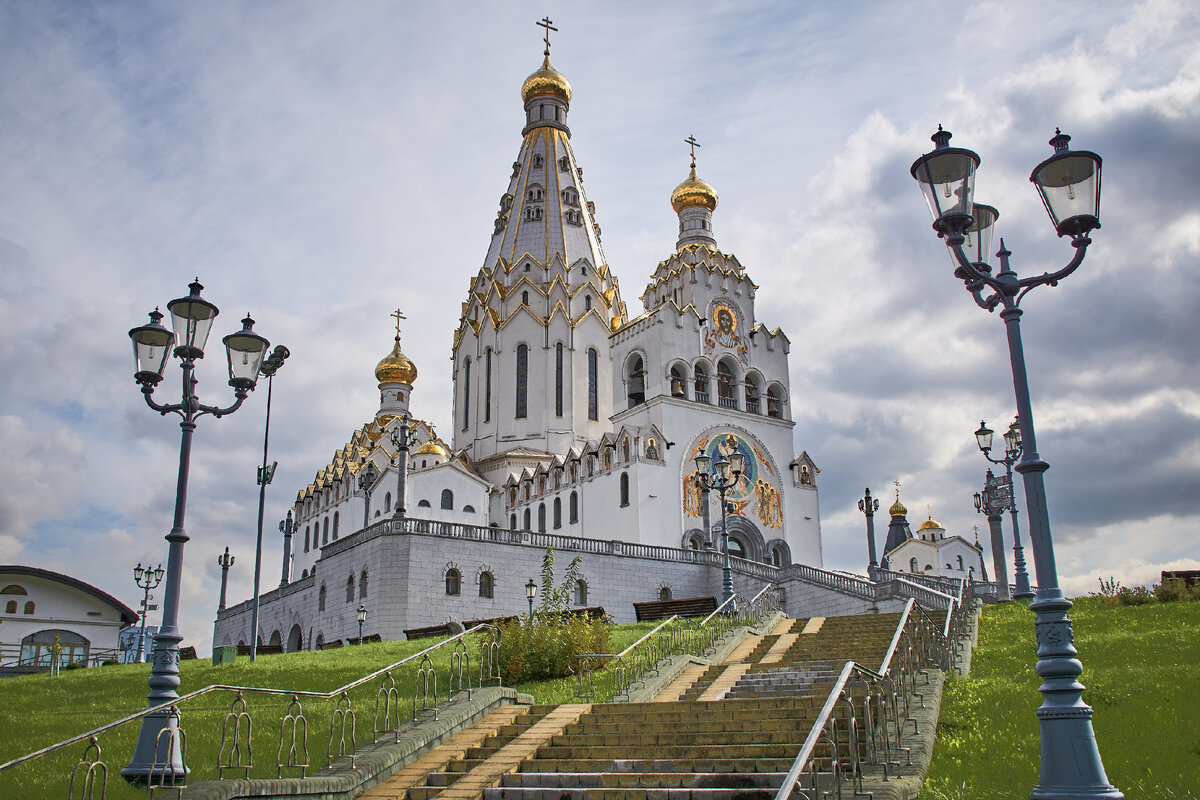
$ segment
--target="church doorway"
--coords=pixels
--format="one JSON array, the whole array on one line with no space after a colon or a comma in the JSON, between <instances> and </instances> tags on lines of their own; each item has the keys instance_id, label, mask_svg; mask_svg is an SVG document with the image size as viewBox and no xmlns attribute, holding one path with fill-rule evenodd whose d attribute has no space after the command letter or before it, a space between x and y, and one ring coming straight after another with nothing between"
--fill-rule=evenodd
<instances>
[{"instance_id":1,"label":"church doorway","mask_svg":"<svg viewBox=\"0 0 1200 800\"><path fill-rule=\"evenodd\" d=\"M302 648L302 631L299 625L295 624L291 629L288 636L286 652L299 652Z\"/></svg>"}]
</instances>

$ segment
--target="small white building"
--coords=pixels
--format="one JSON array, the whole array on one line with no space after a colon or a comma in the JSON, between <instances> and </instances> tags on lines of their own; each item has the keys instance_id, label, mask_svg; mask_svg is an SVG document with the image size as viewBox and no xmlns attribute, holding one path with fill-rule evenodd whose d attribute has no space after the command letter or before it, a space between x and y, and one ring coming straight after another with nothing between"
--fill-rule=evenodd
<instances>
[{"instance_id":1,"label":"small white building","mask_svg":"<svg viewBox=\"0 0 1200 800\"><path fill-rule=\"evenodd\" d=\"M965 578L976 581L986 579L982 558L982 545L970 543L958 535L948 536L941 524L930 516L918 529L916 536L906 539L886 554L890 567L893 571L954 578Z\"/></svg>"},{"instance_id":2,"label":"small white building","mask_svg":"<svg viewBox=\"0 0 1200 800\"><path fill-rule=\"evenodd\" d=\"M0 661L6 667L50 667L55 644L61 647L59 666L71 663L90 665L119 655L121 629L139 619L134 611L110 595L94 586L66 575L34 567L18 565L0 565Z\"/></svg>"}]
</instances>

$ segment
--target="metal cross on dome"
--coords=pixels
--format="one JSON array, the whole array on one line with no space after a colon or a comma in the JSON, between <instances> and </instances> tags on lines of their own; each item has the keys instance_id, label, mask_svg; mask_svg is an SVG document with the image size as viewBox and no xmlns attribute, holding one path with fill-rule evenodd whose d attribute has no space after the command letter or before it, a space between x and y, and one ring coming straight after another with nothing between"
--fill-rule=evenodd
<instances>
[{"instance_id":1,"label":"metal cross on dome","mask_svg":"<svg viewBox=\"0 0 1200 800\"><path fill-rule=\"evenodd\" d=\"M395 318L396 322L396 340L399 341L400 335L400 321L408 318L403 314L398 307L394 312L389 315Z\"/></svg>"},{"instance_id":2,"label":"metal cross on dome","mask_svg":"<svg viewBox=\"0 0 1200 800\"><path fill-rule=\"evenodd\" d=\"M695 156L695 148L700 146L693 135L689 135L689 137L683 141L688 144L689 144L691 156L691 167L694 169L696 165Z\"/></svg>"},{"instance_id":3,"label":"metal cross on dome","mask_svg":"<svg viewBox=\"0 0 1200 800\"><path fill-rule=\"evenodd\" d=\"M535 24L545 29L545 37L544 35L545 48L544 55L548 57L550 53L550 48L549 31L558 31L559 29L553 25L552 20L551 21L548 16Z\"/></svg>"}]
</instances>

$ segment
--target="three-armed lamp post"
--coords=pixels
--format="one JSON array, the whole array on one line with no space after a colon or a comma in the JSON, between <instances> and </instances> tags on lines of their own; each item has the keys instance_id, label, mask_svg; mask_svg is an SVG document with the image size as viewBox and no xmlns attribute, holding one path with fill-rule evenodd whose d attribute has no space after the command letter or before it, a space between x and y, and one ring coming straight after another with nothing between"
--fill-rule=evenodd
<instances>
[{"instance_id":1,"label":"three-armed lamp post","mask_svg":"<svg viewBox=\"0 0 1200 800\"><path fill-rule=\"evenodd\" d=\"M150 591L158 586L163 579L164 571L161 564L156 568L144 567L139 562L133 571L136 584L145 591L141 609L141 623L139 633L137 663L145 662L145 649L144 645L146 622L146 618L150 609Z\"/></svg>"},{"instance_id":2,"label":"three-armed lamp post","mask_svg":"<svg viewBox=\"0 0 1200 800\"><path fill-rule=\"evenodd\" d=\"M714 464L711 457L703 451L694 458L697 474L697 480L702 491L715 490L720 494L721 506L723 563L722 605L733 596L729 548L729 536L727 526L727 513L726 494L738 481L744 469L745 457L742 453L735 451L729 454L728 460L723 457Z\"/></svg>"},{"instance_id":3,"label":"three-armed lamp post","mask_svg":"<svg viewBox=\"0 0 1200 800\"><path fill-rule=\"evenodd\" d=\"M183 637L177 629L184 545L188 540L184 526L192 435L199 417L210 415L219 418L237 411L254 388L270 342L252 330L253 320L246 315L242 330L224 337L230 385L236 399L229 407L202 405L196 393L195 364L202 356L218 308L199 295L203 287L197 280L189 285L189 295L168 302L174 333L160 324L163 315L156 310L150 313L150 322L130 330L136 365L135 380L139 383L147 406L163 415L178 413L182 432L173 527L165 538L169 544L162 624L154 639L153 667L149 679L148 708L162 707L160 711L144 717L132 760L120 773L130 781L144 783L151 780L182 780L188 772L180 744L177 712L169 704L179 697L179 644ZM151 397L162 377L168 359L172 354L182 362L182 397L180 403L160 404ZM171 753L165 764L163 753Z\"/></svg>"},{"instance_id":4,"label":"three-armed lamp post","mask_svg":"<svg viewBox=\"0 0 1200 800\"><path fill-rule=\"evenodd\" d=\"M873 517L879 506L879 500L872 497L868 486L865 490L864 497L858 501L858 509L866 515L869 562L869 570L874 570L877 566L876 552Z\"/></svg>"},{"instance_id":5,"label":"three-armed lamp post","mask_svg":"<svg viewBox=\"0 0 1200 800\"><path fill-rule=\"evenodd\" d=\"M537 585L531 577L525 586L525 590L529 609L529 615L532 620L533 612L533 603L537 593Z\"/></svg>"},{"instance_id":6,"label":"three-armed lamp post","mask_svg":"<svg viewBox=\"0 0 1200 800\"><path fill-rule=\"evenodd\" d=\"M1014 538L1015 590L1013 596L1017 598L1031 598L1035 596L1031 589L1020 537L1015 498L1015 489L1012 479L1013 466L1020 456L1022 449L1022 440L1018 417L1002 436L1005 443L1005 456L1000 459L993 458L990 454L994 432L982 421L980 427L975 433L977 444L987 460L994 464L1005 466L1008 490L1008 495L1006 503L1001 492L996 498L994 488L989 487L987 493L992 495L989 499L998 506L1001 513L1006 507L1010 512ZM986 505L982 496L976 503L977 511Z\"/></svg>"},{"instance_id":7,"label":"three-armed lamp post","mask_svg":"<svg viewBox=\"0 0 1200 800\"><path fill-rule=\"evenodd\" d=\"M1069 236L1076 253L1067 265L1057 271L1021 278L1010 268L1010 253L1001 239L998 274L989 266L992 229L999 215L993 207L973 203L974 177L981 158L971 150L949 147L950 133L939 128L932 138L935 149L915 160L910 173L919 183L934 221L933 228L949 247L956 275L980 307L992 312L999 306L1006 328L1024 456L1015 468L1023 477L1038 584L1036 598L1030 607L1036 614L1037 672L1042 678L1043 703L1038 710L1041 747L1041 771L1031 798L1104 798L1116 800L1124 795L1108 782L1094 735L1091 708L1082 701L1081 664L1077 657L1068 611L1072 605L1059 588L1043 475L1048 466L1038 453L1020 330L1021 298L1038 285L1056 285L1080 266L1091 241L1087 234L1100 226L1098 217L1101 182L1101 158L1093 152L1069 150L1069 137L1058 131L1050 141L1055 153L1036 167L1030 176L1059 236Z\"/></svg>"}]
</instances>

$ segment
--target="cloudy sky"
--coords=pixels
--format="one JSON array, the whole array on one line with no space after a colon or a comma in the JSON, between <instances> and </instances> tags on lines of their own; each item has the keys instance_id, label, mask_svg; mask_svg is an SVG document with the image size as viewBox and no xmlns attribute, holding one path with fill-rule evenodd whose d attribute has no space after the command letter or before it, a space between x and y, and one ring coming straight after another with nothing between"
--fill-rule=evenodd
<instances>
[{"instance_id":1,"label":"cloudy sky","mask_svg":"<svg viewBox=\"0 0 1200 800\"><path fill-rule=\"evenodd\" d=\"M281 465L268 494L264 588L277 585L281 542L275 527L295 493L377 407L372 367L390 346L392 308L406 309L405 350L420 368L413 409L449 434L449 352L460 303L487 250L495 208L521 140L521 81L541 63L540 16L555 19L553 63L574 85L570 122L609 258L632 311L653 266L671 252L677 232L668 193L686 175L688 134L700 140L700 172L721 194L714 224L721 249L737 254L759 286L757 317L789 334L796 445L819 463L826 567L861 571L865 563L864 521L855 504L866 485L887 505L896 479L914 524L930 510L953 534L987 526L971 503L986 466L971 437L981 418L1001 431L1015 412L1002 320L976 308L953 274L908 168L940 122L982 157L976 199L996 206L1016 271L1032 275L1065 265L1072 248L1054 235L1028 177L1057 125L1104 158L1103 225L1082 268L1059 286L1038 288L1023 302L1025 344L1060 571L1068 592L1088 592L1102 574L1132 584L1154 580L1162 567L1199 567L1200 405L1197 364L1200 288L1200 12L1191 2L1090 2L1087 12L1029 0L957 4L958 14L913 2L466 3L326 2L44 2L0 5L0 563L32 564L88 579L135 607L133 564L164 561L174 495L179 426L145 408L135 383L127 330L199 277L222 312L198 376L202 402L228 402L218 342L250 310L263 334L293 351L275 384L272 455ZM224 546L236 554L230 597L249 596L265 392L258 391L235 416L200 421L193 451L182 625L187 640L208 650Z\"/></svg>"}]
</instances>

